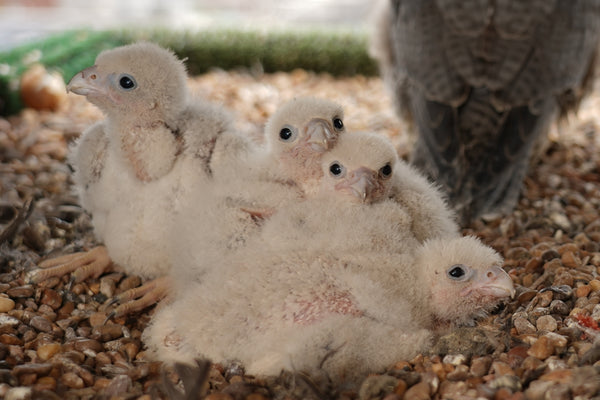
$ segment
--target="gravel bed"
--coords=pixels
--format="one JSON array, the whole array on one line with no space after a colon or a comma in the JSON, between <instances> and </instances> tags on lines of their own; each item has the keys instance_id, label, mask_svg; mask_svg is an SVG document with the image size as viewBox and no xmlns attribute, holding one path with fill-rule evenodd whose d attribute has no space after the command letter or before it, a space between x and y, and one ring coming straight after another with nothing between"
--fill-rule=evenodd
<instances>
[{"instance_id":1,"label":"gravel bed","mask_svg":"<svg viewBox=\"0 0 600 400\"><path fill-rule=\"evenodd\" d=\"M475 222L463 231L478 236L505 256L505 267L517 286L517 296L475 327L466 327L439 339L431 353L420 355L411 360L399 360L387 370L369 377L357 389L331 388L325 378L286 373L276 377L245 376L243 366L200 363L197 369L167 368L147 358L140 337L154 310L105 322L112 306L107 305L112 296L140 284L140 278L115 271L75 285L68 277L50 279L35 286L26 279L40 259L95 247L89 216L82 211L71 191L70 169L65 162L68 146L86 127L103 116L80 96L68 95L57 112L27 110L0 123L0 399L125 399L184 398L182 391L207 393L207 399L288 399L303 398L376 399L586 399L600 396L600 344L598 323L600 319L600 142L599 127L600 89L584 102L578 115L552 128L549 141L532 166L516 211L503 218ZM212 72L189 81L196 92L233 110L240 130L259 138L263 123L279 104L293 96L310 94L338 101L346 110L345 124L349 130L373 130L392 138L401 156L407 157L411 140L396 117L390 99L379 78L336 78L299 71L266 75L256 72Z\"/></svg>"}]
</instances>

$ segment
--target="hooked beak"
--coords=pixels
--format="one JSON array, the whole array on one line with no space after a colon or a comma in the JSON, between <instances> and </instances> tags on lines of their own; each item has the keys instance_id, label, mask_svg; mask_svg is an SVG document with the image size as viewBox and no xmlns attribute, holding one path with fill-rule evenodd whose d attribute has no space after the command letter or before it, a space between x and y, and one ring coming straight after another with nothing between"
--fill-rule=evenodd
<instances>
[{"instance_id":1,"label":"hooked beak","mask_svg":"<svg viewBox=\"0 0 600 400\"><path fill-rule=\"evenodd\" d=\"M361 167L356 170L350 172L344 180L335 185L335 189L338 190L344 191L354 196L362 203L368 203L372 202L374 193L377 192L378 186L377 173L371 169L365 167Z\"/></svg>"},{"instance_id":2,"label":"hooked beak","mask_svg":"<svg viewBox=\"0 0 600 400\"><path fill-rule=\"evenodd\" d=\"M314 118L309 121L305 128L306 136L306 143L311 146L312 149L317 152L324 152L330 149L337 139L339 134L335 131L327 120L319 118Z\"/></svg>"},{"instance_id":3,"label":"hooked beak","mask_svg":"<svg viewBox=\"0 0 600 400\"><path fill-rule=\"evenodd\" d=\"M70 80L67 86L67 92L72 92L80 95L87 96L91 94L100 93L104 92L103 83L99 76L97 66L95 65L79 72Z\"/></svg>"},{"instance_id":4,"label":"hooked beak","mask_svg":"<svg viewBox=\"0 0 600 400\"><path fill-rule=\"evenodd\" d=\"M501 298L508 297L513 298L516 291L512 280L508 274L500 266L494 265L478 276L471 286L462 290L460 295L467 295L474 291L478 292L482 295L497 298Z\"/></svg>"}]
</instances>

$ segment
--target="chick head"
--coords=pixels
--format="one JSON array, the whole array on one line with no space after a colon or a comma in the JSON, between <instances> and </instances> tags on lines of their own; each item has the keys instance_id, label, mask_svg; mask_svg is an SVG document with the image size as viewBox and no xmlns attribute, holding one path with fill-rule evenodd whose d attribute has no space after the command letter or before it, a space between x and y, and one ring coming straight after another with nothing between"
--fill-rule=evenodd
<instances>
[{"instance_id":1,"label":"chick head","mask_svg":"<svg viewBox=\"0 0 600 400\"><path fill-rule=\"evenodd\" d=\"M73 77L67 86L67 90L84 96L103 111L110 117L123 118L145 118L160 119L167 123L174 120L187 102L187 74L184 64L172 52L152 43L140 42L100 52L93 66L82 70Z\"/></svg>"},{"instance_id":2,"label":"chick head","mask_svg":"<svg viewBox=\"0 0 600 400\"><path fill-rule=\"evenodd\" d=\"M323 178L321 185L321 194L332 193L336 195L341 195L354 202L367 203L374 203L389 197L392 185L392 179L394 168L398 161L398 156L392 144L385 138L376 134L359 132L344 135L339 138L335 148L325 154L322 161Z\"/></svg>"},{"instance_id":3,"label":"chick head","mask_svg":"<svg viewBox=\"0 0 600 400\"><path fill-rule=\"evenodd\" d=\"M477 238L470 236L447 239L433 239L425 242L417 252L415 265L422 284L427 286L429 306L435 326L445 327L472 323L476 318L484 316L504 299L514 296L515 290L510 276L501 268L503 260L499 254L490 247L483 244Z\"/></svg>"},{"instance_id":4,"label":"chick head","mask_svg":"<svg viewBox=\"0 0 600 400\"><path fill-rule=\"evenodd\" d=\"M291 100L284 104L271 116L266 125L265 130L266 140L273 155L282 161L282 165L288 169L292 179L300 179L304 176L312 177L319 176L321 172L320 159L323 153L331 149L345 129L343 121L343 110L341 106L327 100L309 97L299 97Z\"/></svg>"}]
</instances>

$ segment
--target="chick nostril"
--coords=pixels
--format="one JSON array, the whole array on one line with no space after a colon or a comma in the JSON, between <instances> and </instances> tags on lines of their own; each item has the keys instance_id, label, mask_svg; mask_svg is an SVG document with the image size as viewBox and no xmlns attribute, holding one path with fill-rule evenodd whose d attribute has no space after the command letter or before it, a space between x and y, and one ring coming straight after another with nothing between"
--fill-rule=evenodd
<instances>
[{"instance_id":1,"label":"chick nostril","mask_svg":"<svg viewBox=\"0 0 600 400\"><path fill-rule=\"evenodd\" d=\"M90 79L95 80L96 79L96 75L94 74L93 73L90 77Z\"/></svg>"}]
</instances>

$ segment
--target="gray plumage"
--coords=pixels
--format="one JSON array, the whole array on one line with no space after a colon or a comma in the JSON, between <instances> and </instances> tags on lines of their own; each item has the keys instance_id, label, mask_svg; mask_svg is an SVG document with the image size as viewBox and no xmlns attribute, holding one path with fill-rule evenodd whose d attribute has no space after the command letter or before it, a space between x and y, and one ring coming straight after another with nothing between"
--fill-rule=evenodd
<instances>
[{"instance_id":1,"label":"gray plumage","mask_svg":"<svg viewBox=\"0 0 600 400\"><path fill-rule=\"evenodd\" d=\"M591 85L600 29L600 2L596 0L521 1L412 1L393 0L382 2L373 49L379 60L383 75L396 101L400 115L414 125L417 136L412 158L414 164L439 183L464 223L481 216L508 213L515 206L533 149L543 138L556 115L576 108L582 96Z\"/></svg>"}]
</instances>

